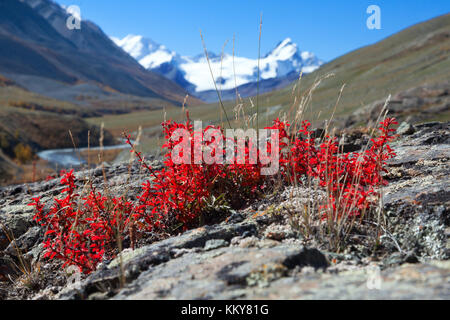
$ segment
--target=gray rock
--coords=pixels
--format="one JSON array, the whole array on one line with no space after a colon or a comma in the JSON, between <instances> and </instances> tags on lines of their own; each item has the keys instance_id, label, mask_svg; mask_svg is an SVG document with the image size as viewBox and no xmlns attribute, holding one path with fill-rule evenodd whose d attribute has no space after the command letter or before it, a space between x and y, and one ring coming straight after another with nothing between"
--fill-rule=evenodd
<instances>
[{"instance_id":1,"label":"gray rock","mask_svg":"<svg viewBox=\"0 0 450 320\"><path fill-rule=\"evenodd\" d=\"M327 267L326 259L319 251L299 248L283 245L264 249L254 248L222 248L213 254L213 252L188 254L177 260L172 260L148 270L126 288L120 291L113 299L202 299L206 298L223 299L231 299L237 296L244 297L250 292L246 287L266 286L273 281L286 275L292 269L296 267L311 266L317 268Z\"/></svg>"},{"instance_id":2,"label":"gray rock","mask_svg":"<svg viewBox=\"0 0 450 320\"><path fill-rule=\"evenodd\" d=\"M426 122L449 110L450 106L450 82L446 81L439 82L441 83L426 84L397 93L391 99L387 106L388 116L394 117L399 121L406 121L414 125ZM378 101L375 101L361 108L358 108L352 115L336 119L338 123L341 123L340 128L348 128L352 126L370 123L377 125L375 122L378 118L385 103L387 96L386 98Z\"/></svg>"},{"instance_id":3,"label":"gray rock","mask_svg":"<svg viewBox=\"0 0 450 320\"><path fill-rule=\"evenodd\" d=\"M18 255L24 255L34 248L38 241L42 240L42 231L40 227L32 227L24 234L17 239L12 241L8 247L6 248L5 253L9 254L9 255L14 257L18 257Z\"/></svg>"},{"instance_id":4,"label":"gray rock","mask_svg":"<svg viewBox=\"0 0 450 320\"><path fill-rule=\"evenodd\" d=\"M223 247L227 247L229 244L230 243L222 239L215 239L213 240L208 240L205 245L204 250L207 251L217 249Z\"/></svg>"},{"instance_id":5,"label":"gray rock","mask_svg":"<svg viewBox=\"0 0 450 320\"><path fill-rule=\"evenodd\" d=\"M399 267L387 269L379 272L374 272L372 268L361 268L353 269L336 274L320 273L315 273L294 277L279 278L271 283L270 287L256 288L247 294L246 299L286 299L291 300L306 299L323 300L321 299L354 300L366 299L377 300L442 299L447 301L450 297L450 266L447 260L445 263L411 264L405 264Z\"/></svg>"},{"instance_id":6,"label":"gray rock","mask_svg":"<svg viewBox=\"0 0 450 320\"><path fill-rule=\"evenodd\" d=\"M398 128L397 129L397 134L404 135L409 135L414 133L415 131L414 127L410 124L406 122L402 122Z\"/></svg>"}]
</instances>

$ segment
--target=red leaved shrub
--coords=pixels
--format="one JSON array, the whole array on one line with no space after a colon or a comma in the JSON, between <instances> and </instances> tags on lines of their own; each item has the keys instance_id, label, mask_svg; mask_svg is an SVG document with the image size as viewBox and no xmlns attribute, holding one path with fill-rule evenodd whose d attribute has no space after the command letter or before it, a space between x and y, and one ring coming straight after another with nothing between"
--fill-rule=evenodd
<instances>
[{"instance_id":1,"label":"red leaved shrub","mask_svg":"<svg viewBox=\"0 0 450 320\"><path fill-rule=\"evenodd\" d=\"M31 204L36 209L35 220L46 230L44 243L46 250L46 257L62 259L65 265L77 265L83 273L91 273L104 258L113 258L118 252L118 241L132 232L165 232L170 234L198 226L201 222L210 199L220 197L233 207L242 206L246 201L256 197L274 182L275 177L261 175L262 165L259 161L255 164L240 164L234 159L233 163L187 164L174 163L171 153L181 140L171 141L172 134L178 129L186 129L190 136L192 163L194 163L194 148L196 139L200 139L203 148L214 141L204 142L202 137L211 129L222 129L210 126L196 133L189 118L185 124L168 121L162 124L167 142L162 146L166 153L163 169L155 170L145 163L141 154L135 150L127 135L128 142L152 179L144 183L137 203L132 203L125 198L101 195L93 186L85 198L75 193L78 189L73 171L64 173L60 183L65 186L62 199L57 198L49 210L45 210L39 198L35 198ZM387 143L394 137L391 125L396 124L393 118L381 122L380 135L372 140L372 146L363 152L344 154L339 152L339 146L334 138L326 135L318 145L310 130L310 123L305 121L299 131L290 136L288 123L276 119L272 127L266 129L279 129L280 163L280 177L287 183L301 183L303 176L317 180L320 186L327 190L328 199L324 207L325 211L324 218L351 217L359 216L374 205L373 201L378 195L377 188L386 183L382 177L385 167L385 161L395 155ZM245 146L245 159L249 157L251 146L248 142ZM268 142L267 149L272 147Z\"/></svg>"},{"instance_id":2,"label":"red leaved shrub","mask_svg":"<svg viewBox=\"0 0 450 320\"><path fill-rule=\"evenodd\" d=\"M81 199L77 192L76 179L72 170L63 174L61 184L67 187L61 192L66 196L61 199L56 198L54 203L50 210L45 210L39 198L34 198L30 205L35 206L35 214L34 219L46 229L44 244L46 252L44 257L60 259L64 261L63 268L67 265L77 265L83 273L91 273L106 255L111 257L115 252L117 236L121 236L128 224L131 212L133 208L132 204L120 198L110 198L103 196L93 188L88 196Z\"/></svg>"}]
</instances>

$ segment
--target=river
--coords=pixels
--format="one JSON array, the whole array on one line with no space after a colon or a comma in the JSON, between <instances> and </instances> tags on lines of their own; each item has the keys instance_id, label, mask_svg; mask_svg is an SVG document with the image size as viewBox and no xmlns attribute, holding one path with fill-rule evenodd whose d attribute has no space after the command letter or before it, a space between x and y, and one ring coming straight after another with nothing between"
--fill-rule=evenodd
<instances>
[{"instance_id":1,"label":"river","mask_svg":"<svg viewBox=\"0 0 450 320\"><path fill-rule=\"evenodd\" d=\"M59 149L51 149L42 151L37 154L39 158L47 161L52 164L57 165L61 167L75 167L80 166L86 164L86 162L80 155L81 152L88 150L88 147L75 149L71 148ZM127 144L119 144L121 145L107 146L103 147L103 150L126 149L131 147ZM92 151L97 151L101 150L101 147L90 147L89 150Z\"/></svg>"}]
</instances>

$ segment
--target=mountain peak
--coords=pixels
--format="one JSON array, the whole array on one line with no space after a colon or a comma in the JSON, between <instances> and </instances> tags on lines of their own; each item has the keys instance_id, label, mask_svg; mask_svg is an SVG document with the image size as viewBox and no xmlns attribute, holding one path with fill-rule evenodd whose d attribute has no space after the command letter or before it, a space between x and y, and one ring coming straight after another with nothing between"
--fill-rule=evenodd
<instances>
[{"instance_id":1,"label":"mountain peak","mask_svg":"<svg viewBox=\"0 0 450 320\"><path fill-rule=\"evenodd\" d=\"M266 55L266 59L268 57L273 57L278 60L287 60L292 59L294 55L299 54L300 54L297 44L293 43L291 38L287 38L282 41L278 43L276 47L270 52Z\"/></svg>"},{"instance_id":2,"label":"mountain peak","mask_svg":"<svg viewBox=\"0 0 450 320\"><path fill-rule=\"evenodd\" d=\"M286 38L277 45L277 47L284 47L290 45L295 45L292 40L292 39L288 37Z\"/></svg>"},{"instance_id":3,"label":"mountain peak","mask_svg":"<svg viewBox=\"0 0 450 320\"><path fill-rule=\"evenodd\" d=\"M277 46L258 62L258 60L235 56L233 60L229 55L225 54L223 58L215 53L208 51L211 66L218 80L219 76L222 90L233 89L236 84L240 86L257 81L258 75L257 69L260 65L260 76L262 80L275 79L280 79L301 71L308 73L318 68L322 63L313 53L300 51L298 46L288 37L277 44ZM137 60L146 68L157 72L175 81L193 94L210 90L214 90L214 84L211 80L210 73L204 53L191 57L181 56L161 45L155 43L151 40L140 36L129 35L116 43ZM236 78L233 74L236 69Z\"/></svg>"},{"instance_id":4,"label":"mountain peak","mask_svg":"<svg viewBox=\"0 0 450 320\"><path fill-rule=\"evenodd\" d=\"M159 44L150 39L140 35L129 34L122 39L110 37L117 45L123 49L139 62L146 68L153 68L157 66L149 60L149 56L156 53L159 58L159 63L170 61L170 57L176 54L167 50L165 46Z\"/></svg>"}]
</instances>

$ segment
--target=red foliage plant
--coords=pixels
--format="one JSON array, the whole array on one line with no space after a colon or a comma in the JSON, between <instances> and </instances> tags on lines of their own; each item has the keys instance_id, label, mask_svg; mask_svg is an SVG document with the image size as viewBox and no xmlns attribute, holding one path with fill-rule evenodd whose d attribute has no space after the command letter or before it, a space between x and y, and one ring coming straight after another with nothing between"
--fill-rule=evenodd
<instances>
[{"instance_id":1,"label":"red foliage plant","mask_svg":"<svg viewBox=\"0 0 450 320\"><path fill-rule=\"evenodd\" d=\"M50 210L45 210L39 198L34 198L30 205L35 206L36 211L34 219L46 229L44 244L46 250L45 257L62 259L64 263L63 267L67 265L77 265L83 273L91 273L103 259L105 254L109 254L114 251L115 241L118 232L123 232L129 221L132 208L132 204L120 198L109 198L102 195L94 189L82 200L76 192L76 180L73 170L62 175L61 183L66 188L61 192L66 195L61 199L56 199Z\"/></svg>"},{"instance_id":2,"label":"red foliage plant","mask_svg":"<svg viewBox=\"0 0 450 320\"><path fill-rule=\"evenodd\" d=\"M242 206L246 201L257 196L273 183L274 177L261 175L261 163L252 164L224 163L177 164L172 160L171 153L180 141L174 141L170 138L176 129L185 129L190 135L192 152L197 138L206 146L213 141L203 142L203 135L210 129L222 129L210 126L196 134L188 117L185 124L168 121L162 124L166 139L163 148L166 152L164 168L156 170L145 163L141 153L137 152L127 136L127 140L138 159L148 171L152 179L142 184L142 192L135 204L122 197L104 196L91 185L90 193L83 197L76 193L78 189L76 178L73 171L63 173L61 183L65 187L62 198L56 198L50 209L45 209L40 198L34 198L30 205L35 207L35 220L46 230L44 244L46 251L45 256L51 259L55 258L63 260L65 265L76 265L86 274L92 272L103 259L113 258L118 252L117 241L133 230L137 232L165 232L172 233L198 226L210 199L222 197L233 207ZM385 168L385 161L395 155L387 143L393 139L393 131L390 127L397 122L389 117L381 123L381 134L372 140L372 146L363 152L344 154L339 152L339 144L328 135L318 144L312 136L309 122L304 121L300 130L293 136L288 135L289 123L276 119L272 127L266 129L279 129L280 163L280 177L289 183L301 181L302 176L317 179L321 187L327 190L328 200L325 206L333 218L340 216L358 216L373 205L373 197L377 195L377 188L386 183L381 176ZM244 156L248 159L250 147L247 143Z\"/></svg>"}]
</instances>

